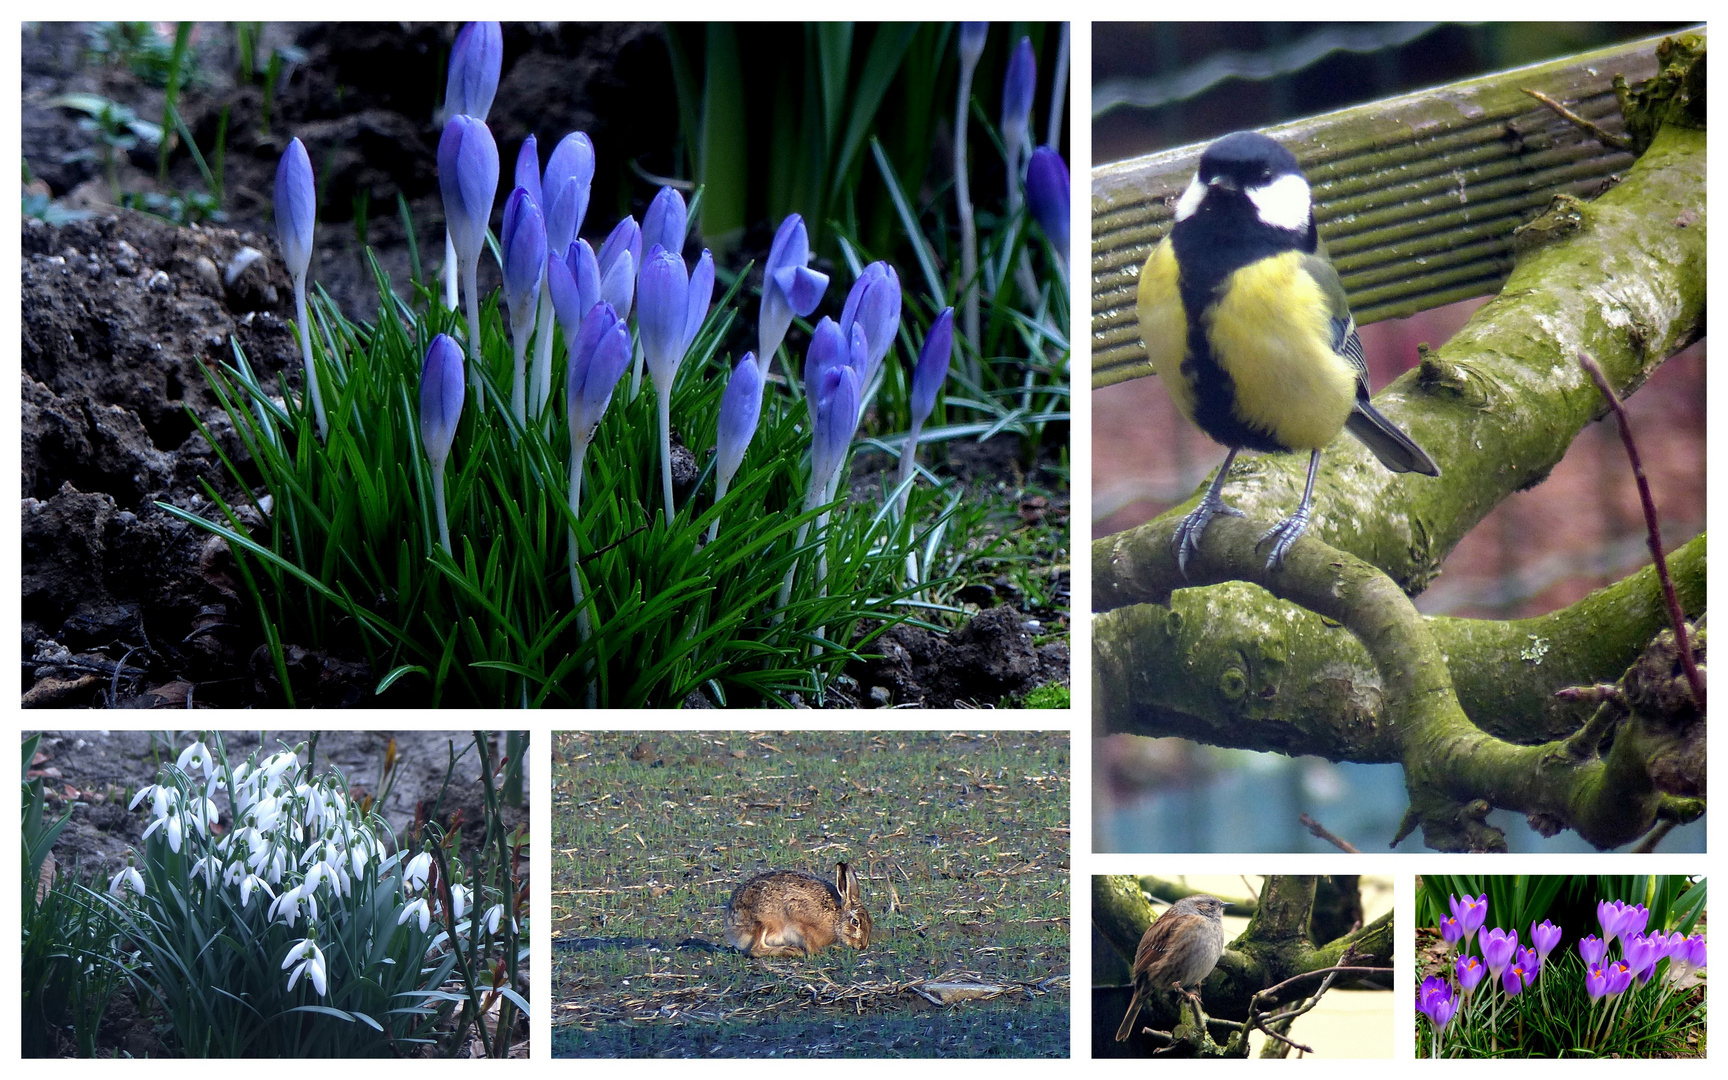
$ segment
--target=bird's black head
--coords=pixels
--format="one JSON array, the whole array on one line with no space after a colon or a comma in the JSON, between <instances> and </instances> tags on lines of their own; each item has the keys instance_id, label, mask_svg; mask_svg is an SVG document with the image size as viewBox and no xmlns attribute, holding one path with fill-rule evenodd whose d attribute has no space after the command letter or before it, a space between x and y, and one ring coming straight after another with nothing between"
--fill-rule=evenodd
<instances>
[{"instance_id":1,"label":"bird's black head","mask_svg":"<svg viewBox=\"0 0 1728 1080\"><path fill-rule=\"evenodd\" d=\"M1218 139L1204 151L1195 177L1177 204L1176 219L1180 223L1198 214L1230 218L1239 226L1268 228L1305 239L1313 231L1311 191L1293 154L1274 140L1256 132L1237 132Z\"/></svg>"}]
</instances>

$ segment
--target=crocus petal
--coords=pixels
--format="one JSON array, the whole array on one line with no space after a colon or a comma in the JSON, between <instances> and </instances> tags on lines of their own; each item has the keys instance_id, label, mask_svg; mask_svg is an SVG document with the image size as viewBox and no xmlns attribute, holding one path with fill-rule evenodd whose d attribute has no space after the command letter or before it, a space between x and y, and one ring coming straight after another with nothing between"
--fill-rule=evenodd
<instances>
[{"instance_id":1,"label":"crocus petal","mask_svg":"<svg viewBox=\"0 0 1728 1080\"><path fill-rule=\"evenodd\" d=\"M437 334L428 348L422 370L420 388L420 430L428 458L434 468L441 468L449 456L463 407L466 379L461 348L449 335Z\"/></svg>"},{"instance_id":2,"label":"crocus petal","mask_svg":"<svg viewBox=\"0 0 1728 1080\"><path fill-rule=\"evenodd\" d=\"M525 139L519 151L514 170L514 186L526 190L537 205L544 205L536 138L531 132Z\"/></svg>"},{"instance_id":3,"label":"crocus petal","mask_svg":"<svg viewBox=\"0 0 1728 1080\"><path fill-rule=\"evenodd\" d=\"M812 446L812 484L819 488L825 486L844 460L856 429L861 393L857 374L850 366L841 365L825 372L825 381L832 381L834 388L824 396L818 411Z\"/></svg>"},{"instance_id":4,"label":"crocus petal","mask_svg":"<svg viewBox=\"0 0 1728 1080\"><path fill-rule=\"evenodd\" d=\"M728 484L737 471L759 422L763 385L763 377L753 354L747 353L734 369L722 397L718 422L716 454L716 472L722 484Z\"/></svg>"},{"instance_id":5,"label":"crocus petal","mask_svg":"<svg viewBox=\"0 0 1728 1080\"><path fill-rule=\"evenodd\" d=\"M603 416L616 384L630 361L632 353L628 327L609 304L602 302L584 315L580 330L572 345L566 387L566 399L573 442L586 442Z\"/></svg>"},{"instance_id":6,"label":"crocus petal","mask_svg":"<svg viewBox=\"0 0 1728 1080\"><path fill-rule=\"evenodd\" d=\"M577 281L565 260L552 255L547 259L546 274L546 283L556 317L563 331L567 346L574 341L580 328L582 315L585 311Z\"/></svg>"},{"instance_id":7,"label":"crocus petal","mask_svg":"<svg viewBox=\"0 0 1728 1080\"><path fill-rule=\"evenodd\" d=\"M629 318L634 303L636 282L635 257L628 249L619 252L610 267L603 270L599 293L601 300L613 306L623 318Z\"/></svg>"},{"instance_id":8,"label":"crocus petal","mask_svg":"<svg viewBox=\"0 0 1728 1080\"><path fill-rule=\"evenodd\" d=\"M825 317L815 327L807 351L803 374L808 412L814 429L820 405L819 397L825 384L826 370L846 364L846 337L832 319Z\"/></svg>"},{"instance_id":9,"label":"crocus petal","mask_svg":"<svg viewBox=\"0 0 1728 1080\"><path fill-rule=\"evenodd\" d=\"M298 281L305 276L309 263L313 242L316 214L314 177L306 149L298 138L293 138L279 161L275 179L274 204L278 242L291 277Z\"/></svg>"},{"instance_id":10,"label":"crocus petal","mask_svg":"<svg viewBox=\"0 0 1728 1080\"><path fill-rule=\"evenodd\" d=\"M791 311L798 316L807 316L818 306L827 289L830 279L827 275L803 266L785 268L775 274L775 282L786 297Z\"/></svg>"},{"instance_id":11,"label":"crocus petal","mask_svg":"<svg viewBox=\"0 0 1728 1080\"><path fill-rule=\"evenodd\" d=\"M975 66L980 58L986 43L989 23L980 21L961 23L958 46L962 62L969 67Z\"/></svg>"},{"instance_id":12,"label":"crocus petal","mask_svg":"<svg viewBox=\"0 0 1728 1080\"><path fill-rule=\"evenodd\" d=\"M626 252L630 254L633 266L640 266L642 259L642 232L634 218L628 216L618 222L602 245L598 253L598 264L603 275L607 273L619 257Z\"/></svg>"},{"instance_id":13,"label":"crocus petal","mask_svg":"<svg viewBox=\"0 0 1728 1080\"><path fill-rule=\"evenodd\" d=\"M1070 186L1068 170L1059 153L1048 146L1041 146L1032 153L1028 166L1026 181L1027 204L1034 218L1059 254L1066 258L1070 242Z\"/></svg>"},{"instance_id":14,"label":"crocus petal","mask_svg":"<svg viewBox=\"0 0 1728 1080\"><path fill-rule=\"evenodd\" d=\"M658 248L653 249L641 271L637 318L647 366L657 385L669 388L671 379L683 357L683 332L688 316L689 280L682 257L672 251Z\"/></svg>"},{"instance_id":15,"label":"crocus petal","mask_svg":"<svg viewBox=\"0 0 1728 1080\"><path fill-rule=\"evenodd\" d=\"M674 254L681 256L687 233L687 208L682 195L674 188L667 186L660 189L645 214L642 225L642 245L650 251L657 245Z\"/></svg>"},{"instance_id":16,"label":"crocus petal","mask_svg":"<svg viewBox=\"0 0 1728 1080\"><path fill-rule=\"evenodd\" d=\"M603 299L602 281L603 277L598 260L592 248L586 240L578 239L568 246L565 261L574 281L580 303L579 309L582 314ZM629 272L633 278L633 267Z\"/></svg>"},{"instance_id":17,"label":"crocus petal","mask_svg":"<svg viewBox=\"0 0 1728 1080\"><path fill-rule=\"evenodd\" d=\"M682 336L681 352L687 352L699 332L710 306L715 282L715 267L711 250L704 249L688 280L687 293L687 314Z\"/></svg>"},{"instance_id":18,"label":"crocus petal","mask_svg":"<svg viewBox=\"0 0 1728 1080\"><path fill-rule=\"evenodd\" d=\"M526 188L515 188L507 203L502 241L504 297L511 316L512 330L519 335L526 333L534 318L547 258L544 219L535 201Z\"/></svg>"},{"instance_id":19,"label":"crocus petal","mask_svg":"<svg viewBox=\"0 0 1728 1080\"><path fill-rule=\"evenodd\" d=\"M564 250L579 234L588 208L595 167L595 154L589 137L584 132L571 132L562 139L553 150L545 170L543 186L548 195L547 214L547 228L549 243L554 250Z\"/></svg>"},{"instance_id":20,"label":"crocus petal","mask_svg":"<svg viewBox=\"0 0 1728 1080\"><path fill-rule=\"evenodd\" d=\"M470 22L459 32L451 52L445 107L446 115L464 114L485 119L495 96L501 72L502 48L501 25L497 22Z\"/></svg>"},{"instance_id":21,"label":"crocus petal","mask_svg":"<svg viewBox=\"0 0 1728 1080\"><path fill-rule=\"evenodd\" d=\"M450 120L440 141L438 156L439 179L450 236L463 262L478 260L498 187L498 159L496 145L489 130L483 122L468 115L457 115Z\"/></svg>"},{"instance_id":22,"label":"crocus petal","mask_svg":"<svg viewBox=\"0 0 1728 1080\"><path fill-rule=\"evenodd\" d=\"M1034 51L1029 37L1022 37L1007 66L1003 85L1001 130L1004 143L1012 149L1023 139L1028 126L1036 85L1036 63Z\"/></svg>"},{"instance_id":23,"label":"crocus petal","mask_svg":"<svg viewBox=\"0 0 1728 1080\"><path fill-rule=\"evenodd\" d=\"M946 380L950 369L953 338L953 307L943 310L932 324L926 337L913 373L910 400L914 421L921 422L930 415L935 403L937 392Z\"/></svg>"}]
</instances>

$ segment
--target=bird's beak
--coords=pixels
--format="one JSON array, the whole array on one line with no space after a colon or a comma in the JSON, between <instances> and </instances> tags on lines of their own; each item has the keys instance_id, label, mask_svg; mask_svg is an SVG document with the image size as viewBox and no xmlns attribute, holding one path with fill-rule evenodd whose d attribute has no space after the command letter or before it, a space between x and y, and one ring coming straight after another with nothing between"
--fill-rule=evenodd
<instances>
[{"instance_id":1,"label":"bird's beak","mask_svg":"<svg viewBox=\"0 0 1728 1080\"><path fill-rule=\"evenodd\" d=\"M1208 181L1208 186L1214 188L1230 192L1239 192L1240 188L1236 181L1228 176L1220 175L1212 178Z\"/></svg>"}]
</instances>

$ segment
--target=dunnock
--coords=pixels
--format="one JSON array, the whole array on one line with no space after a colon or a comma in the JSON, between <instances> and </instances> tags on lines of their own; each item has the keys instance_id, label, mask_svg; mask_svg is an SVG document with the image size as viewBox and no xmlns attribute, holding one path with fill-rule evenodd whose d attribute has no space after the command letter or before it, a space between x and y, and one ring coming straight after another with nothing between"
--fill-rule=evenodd
<instances>
[{"instance_id":1,"label":"dunnock","mask_svg":"<svg viewBox=\"0 0 1728 1080\"><path fill-rule=\"evenodd\" d=\"M1221 921L1226 902L1208 895L1193 895L1181 899L1151 925L1140 939L1133 966L1134 992L1126 1014L1116 1034L1116 1041L1126 1041L1133 1032L1135 1023L1144 1001L1152 990L1173 988L1195 998L1199 986L1216 965L1224 950L1224 933Z\"/></svg>"}]
</instances>

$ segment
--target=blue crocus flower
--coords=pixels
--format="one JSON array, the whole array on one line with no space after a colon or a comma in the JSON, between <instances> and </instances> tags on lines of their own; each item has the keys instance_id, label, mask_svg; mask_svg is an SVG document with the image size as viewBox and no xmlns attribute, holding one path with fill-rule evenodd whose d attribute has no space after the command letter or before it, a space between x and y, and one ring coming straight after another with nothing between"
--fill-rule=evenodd
<instances>
[{"instance_id":1,"label":"blue crocus flower","mask_svg":"<svg viewBox=\"0 0 1728 1080\"><path fill-rule=\"evenodd\" d=\"M432 341L425 356L420 383L420 427L422 442L432 469L435 506L441 543L447 553L453 554L449 535L444 496L444 472L459 422L465 395L465 378L461 348L448 336L440 333Z\"/></svg>"},{"instance_id":2,"label":"blue crocus flower","mask_svg":"<svg viewBox=\"0 0 1728 1080\"><path fill-rule=\"evenodd\" d=\"M961 22L959 37L959 50L962 63L968 67L975 66L982 54L986 44L989 22Z\"/></svg>"},{"instance_id":3,"label":"blue crocus flower","mask_svg":"<svg viewBox=\"0 0 1728 1080\"><path fill-rule=\"evenodd\" d=\"M673 514L670 454L669 403L676 371L706 316L714 284L714 265L711 251L704 250L694 272L687 275L683 258L675 252L656 245L651 248L640 275L637 317L645 361L656 390L659 408L663 481L667 524L671 525Z\"/></svg>"},{"instance_id":4,"label":"blue crocus flower","mask_svg":"<svg viewBox=\"0 0 1728 1080\"><path fill-rule=\"evenodd\" d=\"M818 412L820 391L826 385L825 376L828 371L839 366L849 366L853 357L848 336L833 319L825 316L816 324L807 350L803 374L807 407L813 430ZM861 363L867 363L867 347L858 351ZM854 341L864 341L861 329Z\"/></svg>"},{"instance_id":5,"label":"blue crocus flower","mask_svg":"<svg viewBox=\"0 0 1728 1080\"><path fill-rule=\"evenodd\" d=\"M718 421L715 457L716 479L715 504L724 499L732 479L740 467L747 448L758 426L764 386L764 377L754 355L747 352L733 370L721 400ZM717 516L708 533L708 540L711 544L717 537L719 521Z\"/></svg>"},{"instance_id":6,"label":"blue crocus flower","mask_svg":"<svg viewBox=\"0 0 1728 1080\"><path fill-rule=\"evenodd\" d=\"M829 482L837 473L846 456L857 427L861 393L861 388L856 371L849 364L824 370L817 393L818 403L812 441L812 492L825 492Z\"/></svg>"},{"instance_id":7,"label":"blue crocus flower","mask_svg":"<svg viewBox=\"0 0 1728 1080\"><path fill-rule=\"evenodd\" d=\"M531 132L524 140L519 152L514 171L514 187L526 189L537 205L543 205L544 201L542 190L536 138Z\"/></svg>"},{"instance_id":8,"label":"blue crocus flower","mask_svg":"<svg viewBox=\"0 0 1728 1080\"><path fill-rule=\"evenodd\" d=\"M1065 275L1070 245L1070 183L1068 170L1059 153L1048 146L1041 146L1033 152L1027 168L1026 187L1028 207L1054 248L1062 264Z\"/></svg>"},{"instance_id":9,"label":"blue crocus flower","mask_svg":"<svg viewBox=\"0 0 1728 1080\"><path fill-rule=\"evenodd\" d=\"M648 251L657 245L670 252L681 255L687 235L687 208L682 195L674 188L668 186L661 188L649 206L642 223L642 244Z\"/></svg>"},{"instance_id":10,"label":"blue crocus flower","mask_svg":"<svg viewBox=\"0 0 1728 1080\"><path fill-rule=\"evenodd\" d=\"M313 174L307 152L300 139L293 138L279 161L274 184L274 206L278 241L295 290L296 314L303 355L307 393L313 405L315 421L320 439L327 438L327 422L313 359L305 293L305 282L314 241L316 218L316 194Z\"/></svg>"},{"instance_id":11,"label":"blue crocus flower","mask_svg":"<svg viewBox=\"0 0 1728 1080\"><path fill-rule=\"evenodd\" d=\"M898 331L902 300L900 282L896 271L885 262L879 261L868 265L850 290L840 320L841 329L849 335L853 326L861 326L868 344L868 364L858 370L861 387L866 388L888 352Z\"/></svg>"},{"instance_id":12,"label":"blue crocus flower","mask_svg":"<svg viewBox=\"0 0 1728 1080\"><path fill-rule=\"evenodd\" d=\"M588 445L608 405L615 386L631 359L632 347L627 324L611 306L602 302L583 314L579 333L569 339L569 361L566 390L566 402L571 442L571 470L569 488L569 506L573 517L579 517L584 459ZM568 532L569 566L574 603L578 611L579 635L586 640L589 632L589 618L583 604L583 592L578 564L578 541L574 527Z\"/></svg>"},{"instance_id":13,"label":"blue crocus flower","mask_svg":"<svg viewBox=\"0 0 1728 1080\"><path fill-rule=\"evenodd\" d=\"M593 252L584 241L578 240L570 246L564 259L552 254L548 256L546 282L552 305L568 348L575 342L584 315L600 301L600 282Z\"/></svg>"},{"instance_id":14,"label":"blue crocus flower","mask_svg":"<svg viewBox=\"0 0 1728 1080\"><path fill-rule=\"evenodd\" d=\"M913 374L910 396L910 403L914 427L920 426L933 410L937 392L946 380L950 369L953 339L953 307L943 310L932 324L926 338Z\"/></svg>"},{"instance_id":15,"label":"blue crocus flower","mask_svg":"<svg viewBox=\"0 0 1728 1080\"><path fill-rule=\"evenodd\" d=\"M536 318L540 293L546 270L547 252L544 220L534 199L526 188L516 187L505 206L502 232L503 294L510 318L514 356L514 379L512 393L512 411L519 422L526 423L526 349Z\"/></svg>"},{"instance_id":16,"label":"blue crocus flower","mask_svg":"<svg viewBox=\"0 0 1728 1080\"><path fill-rule=\"evenodd\" d=\"M502 39L500 22L470 22L458 34L451 52L444 112L446 116L464 114L484 120L494 99L500 77L502 57Z\"/></svg>"},{"instance_id":17,"label":"blue crocus flower","mask_svg":"<svg viewBox=\"0 0 1728 1080\"><path fill-rule=\"evenodd\" d=\"M792 214L783 220L775 236L765 265L759 319L759 365L763 373L767 371L795 316L808 316L820 302L829 282L828 275L809 269L810 252L806 227L800 215Z\"/></svg>"},{"instance_id":18,"label":"blue crocus flower","mask_svg":"<svg viewBox=\"0 0 1728 1080\"><path fill-rule=\"evenodd\" d=\"M602 245L597 257L597 263L602 282L601 295L619 311L621 317L628 318L632 310L637 270L642 264L642 233L634 218L627 216L617 224Z\"/></svg>"},{"instance_id":19,"label":"blue crocus flower","mask_svg":"<svg viewBox=\"0 0 1728 1080\"><path fill-rule=\"evenodd\" d=\"M497 188L499 165L496 144L485 123L467 114L455 115L446 125L437 151L438 170L450 241L461 269L469 327L469 356L475 363L474 379L477 405L483 405L483 392L477 371L481 358L477 269Z\"/></svg>"},{"instance_id":20,"label":"blue crocus flower","mask_svg":"<svg viewBox=\"0 0 1728 1080\"><path fill-rule=\"evenodd\" d=\"M1015 159L1026 139L1036 86L1037 71L1034 51L1029 37L1023 37L1011 55L1004 79L1000 128L1004 144Z\"/></svg>"},{"instance_id":21,"label":"blue crocus flower","mask_svg":"<svg viewBox=\"0 0 1728 1080\"><path fill-rule=\"evenodd\" d=\"M553 250L564 250L579 234L587 212L595 169L595 153L589 137L583 132L573 132L566 135L554 148L546 166L542 183L544 198L537 198L545 213L549 247Z\"/></svg>"}]
</instances>

